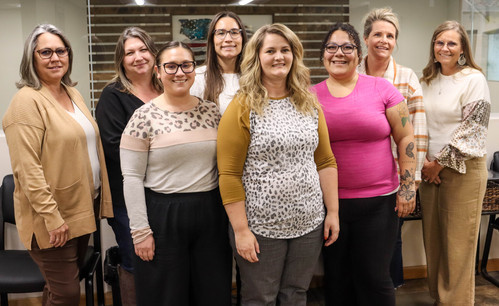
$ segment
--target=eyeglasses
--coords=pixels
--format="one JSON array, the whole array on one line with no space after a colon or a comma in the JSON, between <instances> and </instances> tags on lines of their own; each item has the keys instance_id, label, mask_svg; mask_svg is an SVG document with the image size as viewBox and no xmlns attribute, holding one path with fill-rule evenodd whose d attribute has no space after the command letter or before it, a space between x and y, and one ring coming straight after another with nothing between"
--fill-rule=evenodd
<instances>
[{"instance_id":1,"label":"eyeglasses","mask_svg":"<svg viewBox=\"0 0 499 306\"><path fill-rule=\"evenodd\" d=\"M66 47L64 48L58 48L54 50L50 49L51 48L46 48L38 50L36 50L40 57L44 59L50 59L54 53L57 54L58 57L65 57L68 55L70 47Z\"/></svg>"},{"instance_id":2,"label":"eyeglasses","mask_svg":"<svg viewBox=\"0 0 499 306\"><path fill-rule=\"evenodd\" d=\"M448 49L453 49L457 47L458 45L457 43L452 41L446 42L438 40L436 41L434 41L434 45L438 48L440 49L445 47L447 44Z\"/></svg>"},{"instance_id":3,"label":"eyeglasses","mask_svg":"<svg viewBox=\"0 0 499 306\"><path fill-rule=\"evenodd\" d=\"M330 44L326 44L325 47L326 52L330 53L331 54L335 54L340 48L344 54L350 54L354 52L355 48L357 48L358 47L353 44L349 43L347 43L340 45L333 43L328 43Z\"/></svg>"},{"instance_id":4,"label":"eyeglasses","mask_svg":"<svg viewBox=\"0 0 499 306\"><path fill-rule=\"evenodd\" d=\"M215 37L216 37L220 40L224 40L226 36L228 32L229 33L232 39L236 39L240 37L241 35L242 29L232 28L234 29L227 30L223 29L219 29L214 31Z\"/></svg>"},{"instance_id":5,"label":"eyeglasses","mask_svg":"<svg viewBox=\"0 0 499 306\"><path fill-rule=\"evenodd\" d=\"M179 68L186 74L192 73L194 70L196 65L194 61L187 61L189 62L184 62L180 64L172 63L166 63L162 64L165 73L172 75L176 74ZM162 65L158 65L159 68Z\"/></svg>"}]
</instances>

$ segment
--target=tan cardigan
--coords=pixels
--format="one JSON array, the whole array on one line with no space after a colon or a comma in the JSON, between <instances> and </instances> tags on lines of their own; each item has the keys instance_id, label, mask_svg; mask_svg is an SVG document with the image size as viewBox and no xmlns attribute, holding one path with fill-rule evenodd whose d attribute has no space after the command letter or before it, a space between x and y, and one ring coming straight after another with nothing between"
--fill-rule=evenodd
<instances>
[{"instance_id":1,"label":"tan cardigan","mask_svg":"<svg viewBox=\"0 0 499 306\"><path fill-rule=\"evenodd\" d=\"M34 233L40 249L52 247L49 241L49 231L56 229L65 223L69 226L69 240L96 231L92 193L94 188L92 171L87 149L86 136L82 128L53 97L46 87L36 90L29 87L22 87L14 97L3 119L3 127L9 149L15 184L14 198L16 223L21 240L27 249L31 249L31 241ZM101 198L98 217L113 217L111 198L102 144L97 140L99 161L101 172ZM85 104L82 96L75 88L66 87L69 96L92 124L100 140L98 128Z\"/></svg>"}]
</instances>

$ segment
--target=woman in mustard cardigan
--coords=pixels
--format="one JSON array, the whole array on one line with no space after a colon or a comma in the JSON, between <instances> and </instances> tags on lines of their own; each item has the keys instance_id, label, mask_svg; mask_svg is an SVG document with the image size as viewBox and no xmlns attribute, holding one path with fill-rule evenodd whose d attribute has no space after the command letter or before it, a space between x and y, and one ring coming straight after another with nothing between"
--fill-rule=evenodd
<instances>
[{"instance_id":1,"label":"woman in mustard cardigan","mask_svg":"<svg viewBox=\"0 0 499 306\"><path fill-rule=\"evenodd\" d=\"M90 234L96 230L95 214L104 217L112 217L112 207L103 151L97 126L83 100L70 78L73 54L68 39L54 25L44 24L36 27L26 40L20 69L21 79L17 84L19 90L14 97L3 119L3 125L9 149L15 184L14 201L17 227L21 240L40 269L46 281L42 305L78 305L80 300L79 267L83 261Z\"/></svg>"}]
</instances>

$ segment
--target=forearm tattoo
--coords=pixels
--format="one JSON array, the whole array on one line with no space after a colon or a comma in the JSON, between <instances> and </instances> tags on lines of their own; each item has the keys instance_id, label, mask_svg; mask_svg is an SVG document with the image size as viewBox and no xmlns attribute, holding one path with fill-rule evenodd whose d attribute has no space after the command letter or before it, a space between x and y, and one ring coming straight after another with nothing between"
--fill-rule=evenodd
<instances>
[{"instance_id":1,"label":"forearm tattoo","mask_svg":"<svg viewBox=\"0 0 499 306\"><path fill-rule=\"evenodd\" d=\"M399 103L398 107L399 115L401 119L402 126L405 127L406 124L409 120L409 114L407 110L407 107L404 107L406 106L401 104L403 103Z\"/></svg>"},{"instance_id":2,"label":"forearm tattoo","mask_svg":"<svg viewBox=\"0 0 499 306\"><path fill-rule=\"evenodd\" d=\"M413 150L414 152L414 147L415 147L413 142L410 142L406 148L406 155L409 157L414 159L415 157L414 153Z\"/></svg>"},{"instance_id":3,"label":"forearm tattoo","mask_svg":"<svg viewBox=\"0 0 499 306\"><path fill-rule=\"evenodd\" d=\"M414 176L409 172L410 171L406 169L404 173L400 175L401 184L398 192L400 196L404 198L406 201L410 201L414 199L416 194L417 193L413 190L412 186L414 186Z\"/></svg>"}]
</instances>

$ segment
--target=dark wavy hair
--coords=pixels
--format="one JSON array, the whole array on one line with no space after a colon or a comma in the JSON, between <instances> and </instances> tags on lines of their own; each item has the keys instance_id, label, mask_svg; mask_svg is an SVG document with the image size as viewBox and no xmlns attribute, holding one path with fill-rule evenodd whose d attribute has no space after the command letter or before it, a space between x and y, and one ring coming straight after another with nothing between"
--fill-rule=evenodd
<instances>
[{"instance_id":1,"label":"dark wavy hair","mask_svg":"<svg viewBox=\"0 0 499 306\"><path fill-rule=\"evenodd\" d=\"M156 59L156 63L155 61L156 66L160 66L161 64L160 60L161 58L162 53L170 49L180 47L185 49L188 50L192 57L192 60L195 61L195 55L191 48L186 44L182 42L178 41L170 41L161 47L157 54Z\"/></svg>"},{"instance_id":2,"label":"dark wavy hair","mask_svg":"<svg viewBox=\"0 0 499 306\"><path fill-rule=\"evenodd\" d=\"M345 23L338 22L333 25L325 37L322 42L320 53L320 59L321 63L323 63L325 48L325 46L329 40L333 33L339 30L346 32L350 38L356 46L359 62L360 63L362 59L362 51L360 38L358 33L352 25Z\"/></svg>"}]
</instances>

